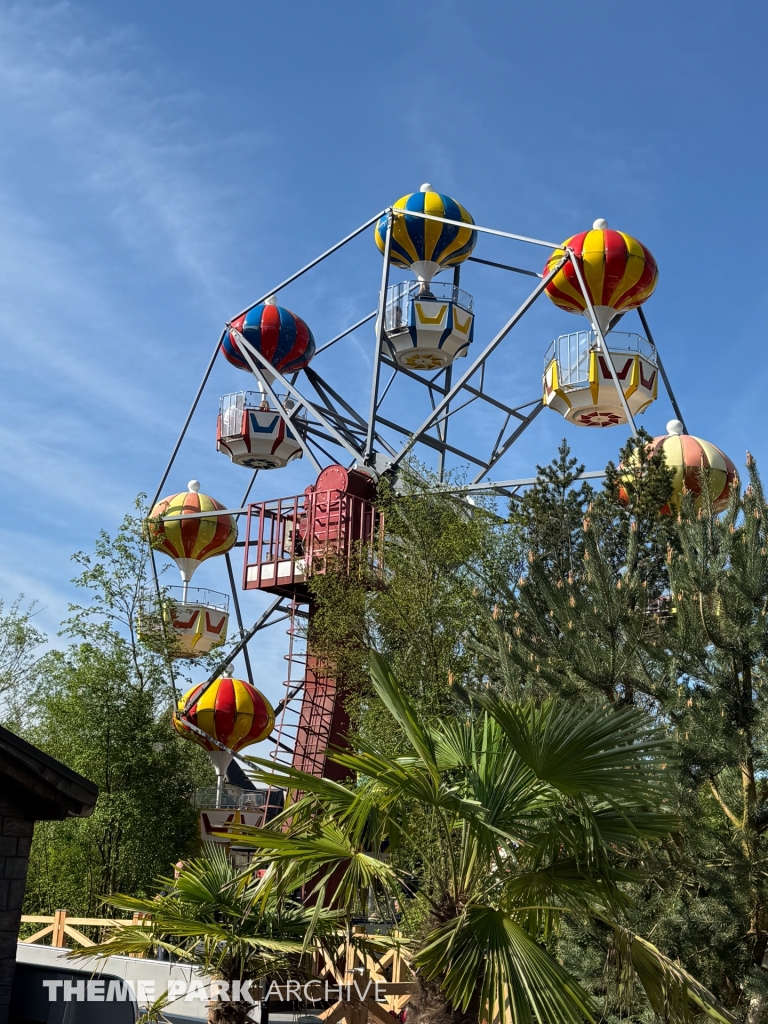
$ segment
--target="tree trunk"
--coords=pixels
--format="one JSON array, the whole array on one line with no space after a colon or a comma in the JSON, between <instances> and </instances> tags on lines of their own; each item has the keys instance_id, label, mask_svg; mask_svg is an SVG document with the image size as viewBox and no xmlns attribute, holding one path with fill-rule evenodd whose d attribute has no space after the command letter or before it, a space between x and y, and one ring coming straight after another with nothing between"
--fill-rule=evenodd
<instances>
[{"instance_id":1,"label":"tree trunk","mask_svg":"<svg viewBox=\"0 0 768 1024\"><path fill-rule=\"evenodd\" d=\"M254 1009L254 1005L244 1000L236 1002L218 1001L209 1004L208 1020L209 1024L251 1024L251 1020L248 1015L250 1011Z\"/></svg>"},{"instance_id":2,"label":"tree trunk","mask_svg":"<svg viewBox=\"0 0 768 1024\"><path fill-rule=\"evenodd\" d=\"M480 979L475 990L475 994L466 1010L455 1008L441 991L438 979L426 983L416 974L415 989L408 1006L408 1024L478 1024Z\"/></svg>"}]
</instances>

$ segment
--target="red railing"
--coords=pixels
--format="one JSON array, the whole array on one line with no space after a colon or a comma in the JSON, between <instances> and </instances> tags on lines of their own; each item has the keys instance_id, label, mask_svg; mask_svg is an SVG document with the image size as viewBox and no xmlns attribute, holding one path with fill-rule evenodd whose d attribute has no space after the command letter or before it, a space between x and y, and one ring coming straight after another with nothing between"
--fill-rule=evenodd
<instances>
[{"instance_id":1,"label":"red railing","mask_svg":"<svg viewBox=\"0 0 768 1024\"><path fill-rule=\"evenodd\" d=\"M329 567L350 575L377 570L381 567L382 517L371 501L339 490L310 491L302 495L249 505L246 530L243 589L260 589L294 596L303 590L310 575L327 572Z\"/></svg>"}]
</instances>

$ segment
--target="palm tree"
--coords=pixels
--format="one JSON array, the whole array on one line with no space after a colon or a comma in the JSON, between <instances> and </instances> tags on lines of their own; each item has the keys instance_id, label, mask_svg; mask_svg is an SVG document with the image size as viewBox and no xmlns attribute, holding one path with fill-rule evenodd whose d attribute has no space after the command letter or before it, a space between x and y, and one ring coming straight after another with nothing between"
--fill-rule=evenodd
<instances>
[{"instance_id":1,"label":"palm tree","mask_svg":"<svg viewBox=\"0 0 768 1024\"><path fill-rule=\"evenodd\" d=\"M215 848L205 856L190 862L175 880L163 879L165 887L153 900L113 894L108 901L114 907L147 917L139 924L119 924L102 944L76 949L71 957L150 954L162 949L199 969L207 976L227 983L219 1001L209 1004L209 1024L240 1024L250 1020L248 1013L254 1006L234 991L233 982L260 981L266 977L300 973L310 931L315 943L339 931L336 913L309 909L290 899L260 899L258 881L233 869L224 852ZM147 1018L162 1020L162 997Z\"/></svg>"},{"instance_id":2,"label":"palm tree","mask_svg":"<svg viewBox=\"0 0 768 1024\"><path fill-rule=\"evenodd\" d=\"M265 829L241 829L237 839L254 847L266 872L260 884L261 899L281 899L303 885L317 906L343 908L348 916L359 913L372 890L383 905L425 906L420 923L409 922L416 990L409 1008L409 1024L472 1024L502 1018L518 1024L581 1024L595 1018L592 997L558 959L557 936L563 919L608 931L621 992L629 1000L637 979L654 1011L668 1019L685 1020L702 1011L723 1024L731 1019L703 986L646 940L629 931L622 920L641 872L627 868L629 857L641 862L644 849L669 837L678 825L671 808L672 782L664 763L673 756L656 725L636 708L617 710L555 701L516 703L485 693L467 701L466 715L429 723L420 722L385 661L374 653L371 657L373 683L403 739L403 754L393 758L369 743L359 743L356 751L334 753L333 760L357 773L356 785L346 786L252 757L257 778L283 785L297 794L293 803ZM415 901L411 881L415 872L419 887Z\"/></svg>"}]
</instances>

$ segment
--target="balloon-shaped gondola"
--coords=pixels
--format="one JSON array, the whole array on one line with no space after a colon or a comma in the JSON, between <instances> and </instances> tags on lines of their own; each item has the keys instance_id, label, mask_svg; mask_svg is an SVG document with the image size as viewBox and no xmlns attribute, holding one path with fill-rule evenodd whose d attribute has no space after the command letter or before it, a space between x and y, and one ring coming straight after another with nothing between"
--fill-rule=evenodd
<instances>
[{"instance_id":1,"label":"balloon-shaped gondola","mask_svg":"<svg viewBox=\"0 0 768 1024\"><path fill-rule=\"evenodd\" d=\"M446 366L459 356L465 356L473 337L473 298L451 282L433 283L434 276L443 270L461 265L472 254L477 238L473 218L463 206L449 196L433 191L429 184L424 184L419 192L402 197L393 205L390 262L395 266L412 270L417 281L391 285L388 291L385 312L385 332L393 359L399 365L412 370L431 370ZM383 254L386 250L387 215L375 227L375 243ZM451 224L416 216L419 212L455 222Z\"/></svg>"},{"instance_id":2,"label":"balloon-shaped gondola","mask_svg":"<svg viewBox=\"0 0 768 1024\"><path fill-rule=\"evenodd\" d=\"M395 215L393 219L390 259L394 265L413 271L419 281L428 285L436 274L447 268L459 265L471 255L477 240L477 232L472 230L473 218L463 206L449 196L433 191L430 185L424 184L419 192L406 195L393 204L393 211L405 211L404 215ZM385 250L387 218L385 214L377 223L375 230L376 244L383 254ZM424 213L467 225L448 224L411 215L408 213Z\"/></svg>"},{"instance_id":3,"label":"balloon-shaped gondola","mask_svg":"<svg viewBox=\"0 0 768 1024\"><path fill-rule=\"evenodd\" d=\"M570 247L579 266L584 283L602 331L607 331L612 320L619 314L642 305L653 294L658 278L658 269L653 256L641 242L626 233L610 229L604 219L597 219L591 230L585 231L566 239L561 248L554 250L544 269L545 276L558 264ZM563 310L590 316L588 306L572 262L568 259L545 289L553 303Z\"/></svg>"},{"instance_id":4,"label":"balloon-shaped gondola","mask_svg":"<svg viewBox=\"0 0 768 1024\"><path fill-rule=\"evenodd\" d=\"M198 481L190 481L187 491L161 499L152 509L146 525L148 537L153 549L169 555L178 565L183 586L166 588L159 600L153 596L147 597L139 617L138 628L140 637L151 646L160 647L173 657L194 658L208 653L226 641L228 620L228 598L224 595L189 587L189 583L197 567L208 558L223 554L230 550L237 540L237 525L233 515L215 515L224 508L218 501L200 492Z\"/></svg>"},{"instance_id":5,"label":"balloon-shaped gondola","mask_svg":"<svg viewBox=\"0 0 768 1024\"><path fill-rule=\"evenodd\" d=\"M224 554L236 544L238 533L236 519L231 515L216 515L226 508L211 497L200 492L199 481L189 481L188 490L162 499L152 508L148 522L148 532L152 548L169 555L178 566L183 584L188 584L198 566L208 558Z\"/></svg>"},{"instance_id":6,"label":"balloon-shaped gondola","mask_svg":"<svg viewBox=\"0 0 768 1024\"><path fill-rule=\"evenodd\" d=\"M569 238L552 254L545 267L545 276L555 267L569 248L573 251L608 351L606 356L596 330L579 330L556 338L546 353L543 380L543 399L546 404L575 425L593 427L612 426L627 422L625 403L632 417L639 415L656 399L658 392L658 367L655 347L651 341L636 333L616 332L607 333L616 316L642 304L653 292L659 274L651 253L638 241L627 234L609 229L605 220L596 220L592 229ZM591 320L588 305L571 260L560 268L546 289L549 298L560 308L573 313L582 313Z\"/></svg>"},{"instance_id":7,"label":"balloon-shaped gondola","mask_svg":"<svg viewBox=\"0 0 768 1024\"><path fill-rule=\"evenodd\" d=\"M208 753L217 773L219 797L227 769L233 757L210 741L210 737L236 752L264 739L271 733L275 722L275 712L266 697L248 682L228 675L217 679L209 686L199 684L191 688L178 702L178 709L173 716L173 725L179 733L201 745ZM189 722L207 735L202 736L188 727Z\"/></svg>"},{"instance_id":8,"label":"balloon-shaped gondola","mask_svg":"<svg viewBox=\"0 0 768 1024\"><path fill-rule=\"evenodd\" d=\"M225 454L236 464L251 469L281 468L304 453L298 436L304 437L307 422L302 415L294 415L290 425L282 415L294 406L293 399L283 394L273 393L280 408L275 407L261 381L257 379L259 393L245 391L224 396L221 400L217 429L217 450ZM282 374L291 374L307 367L314 355L316 347L314 336L306 323L293 312L277 304L273 296L231 322L222 341L221 350L227 360L238 369L252 371L248 356L271 386L275 376L248 351L243 339L263 356L275 370Z\"/></svg>"},{"instance_id":9,"label":"balloon-shaped gondola","mask_svg":"<svg viewBox=\"0 0 768 1024\"><path fill-rule=\"evenodd\" d=\"M714 512L722 512L727 506L732 488L739 485L738 471L732 460L720 449L710 442L683 433L683 424L676 419L667 423L667 434L654 438L650 446L651 453L662 449L667 467L673 471L673 492L670 501L661 511L667 514L680 508L684 489L694 495L699 508L703 503L702 482L706 481Z\"/></svg>"},{"instance_id":10,"label":"balloon-shaped gondola","mask_svg":"<svg viewBox=\"0 0 768 1024\"><path fill-rule=\"evenodd\" d=\"M284 375L298 371L308 366L315 353L316 346L314 336L305 321L286 308L281 306L271 297L231 322L222 342L221 350L226 359L237 368L246 371L251 371L251 367L243 352L238 334L259 352L275 370ZM254 359L259 368L270 382L271 373Z\"/></svg>"}]
</instances>

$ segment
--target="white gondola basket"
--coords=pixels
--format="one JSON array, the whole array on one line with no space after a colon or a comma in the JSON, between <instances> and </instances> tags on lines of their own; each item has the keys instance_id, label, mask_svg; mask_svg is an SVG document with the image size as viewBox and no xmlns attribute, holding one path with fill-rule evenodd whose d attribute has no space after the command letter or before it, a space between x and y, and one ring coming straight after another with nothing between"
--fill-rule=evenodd
<instances>
[{"instance_id":1,"label":"white gondola basket","mask_svg":"<svg viewBox=\"0 0 768 1024\"><path fill-rule=\"evenodd\" d=\"M582 331L558 337L546 353L543 380L543 402L575 425L588 427L606 427L625 423L627 419L607 358L601 349L597 335L592 331ZM643 412L658 397L658 367L655 348L648 340L636 334L613 332L606 336L606 342L616 377L633 418Z\"/></svg>"},{"instance_id":2,"label":"white gondola basket","mask_svg":"<svg viewBox=\"0 0 768 1024\"><path fill-rule=\"evenodd\" d=\"M295 459L302 457L303 451L297 436L304 436L306 429L306 418L301 414L296 414L289 425L268 397L257 392L239 392L224 396L221 400L217 428L217 450L225 454L236 464L251 469L267 469L282 468ZM276 395L284 412L290 413L294 403L290 396Z\"/></svg>"},{"instance_id":3,"label":"white gondola basket","mask_svg":"<svg viewBox=\"0 0 768 1024\"><path fill-rule=\"evenodd\" d=\"M139 639L150 648L159 652L166 652L173 658L199 658L225 643L227 636L229 599L226 595L199 588L165 587L159 600L153 595L145 596L138 616L137 629Z\"/></svg>"},{"instance_id":4,"label":"white gondola basket","mask_svg":"<svg viewBox=\"0 0 768 1024\"><path fill-rule=\"evenodd\" d=\"M439 369L466 355L473 338L474 321L472 296L447 282L425 285L418 282L402 282L388 288L385 312L385 337L393 359L398 365L411 370L424 371Z\"/></svg>"}]
</instances>

